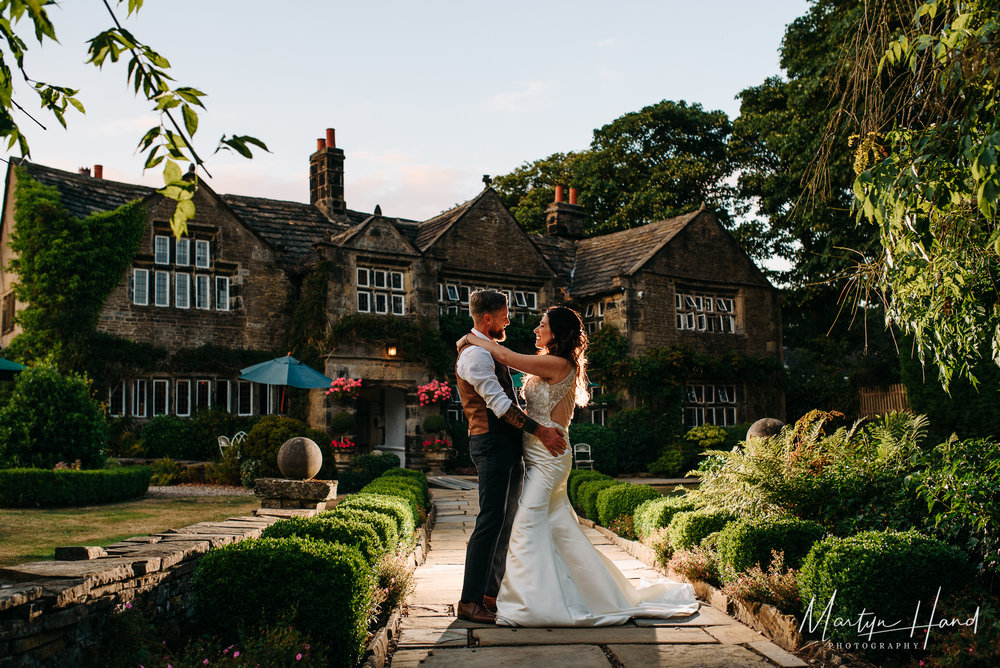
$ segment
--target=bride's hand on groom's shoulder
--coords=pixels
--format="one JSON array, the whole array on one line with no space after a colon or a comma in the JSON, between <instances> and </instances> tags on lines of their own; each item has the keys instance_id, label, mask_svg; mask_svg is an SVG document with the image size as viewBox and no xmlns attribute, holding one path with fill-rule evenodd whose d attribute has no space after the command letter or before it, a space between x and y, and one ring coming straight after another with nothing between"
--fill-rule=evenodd
<instances>
[{"instance_id":1,"label":"bride's hand on groom's shoulder","mask_svg":"<svg viewBox=\"0 0 1000 668\"><path fill-rule=\"evenodd\" d=\"M468 340L468 335L465 335L456 341L456 348L460 350L466 343Z\"/></svg>"}]
</instances>

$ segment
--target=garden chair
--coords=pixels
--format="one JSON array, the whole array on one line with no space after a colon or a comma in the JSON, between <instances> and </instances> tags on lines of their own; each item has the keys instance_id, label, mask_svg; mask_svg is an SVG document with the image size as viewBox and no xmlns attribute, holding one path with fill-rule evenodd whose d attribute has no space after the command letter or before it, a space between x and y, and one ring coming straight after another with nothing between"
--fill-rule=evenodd
<instances>
[{"instance_id":1,"label":"garden chair","mask_svg":"<svg viewBox=\"0 0 1000 668\"><path fill-rule=\"evenodd\" d=\"M226 450L234 445L226 435L219 435L218 438L218 445L220 453L224 459L226 452Z\"/></svg>"},{"instance_id":2,"label":"garden chair","mask_svg":"<svg viewBox=\"0 0 1000 668\"><path fill-rule=\"evenodd\" d=\"M584 443L578 443L573 445L574 468L579 469L588 469L593 470L593 462L590 444Z\"/></svg>"}]
</instances>

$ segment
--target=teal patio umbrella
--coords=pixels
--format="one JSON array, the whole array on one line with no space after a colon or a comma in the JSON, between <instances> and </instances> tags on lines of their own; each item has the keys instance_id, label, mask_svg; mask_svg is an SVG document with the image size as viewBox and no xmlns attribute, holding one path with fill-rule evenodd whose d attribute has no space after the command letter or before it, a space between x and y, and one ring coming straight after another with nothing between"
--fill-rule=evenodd
<instances>
[{"instance_id":1,"label":"teal patio umbrella","mask_svg":"<svg viewBox=\"0 0 1000 668\"><path fill-rule=\"evenodd\" d=\"M0 380L13 380L16 374L24 370L25 366L12 361L0 358Z\"/></svg>"},{"instance_id":2,"label":"teal patio umbrella","mask_svg":"<svg viewBox=\"0 0 1000 668\"><path fill-rule=\"evenodd\" d=\"M290 386L300 388L323 388L331 386L332 380L304 364L289 354L286 356L277 358L242 369L240 379L263 384L283 386L281 405L279 410L283 410L284 394L284 386Z\"/></svg>"}]
</instances>

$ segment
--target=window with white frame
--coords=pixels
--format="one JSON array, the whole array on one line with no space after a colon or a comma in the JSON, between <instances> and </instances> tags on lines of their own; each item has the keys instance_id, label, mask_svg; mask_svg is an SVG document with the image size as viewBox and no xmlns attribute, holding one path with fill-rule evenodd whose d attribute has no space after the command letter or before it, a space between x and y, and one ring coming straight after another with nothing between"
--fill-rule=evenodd
<instances>
[{"instance_id":1,"label":"window with white frame","mask_svg":"<svg viewBox=\"0 0 1000 668\"><path fill-rule=\"evenodd\" d=\"M175 413L179 416L189 416L191 413L191 381L178 379L176 382L175 397Z\"/></svg>"},{"instance_id":2,"label":"window with white frame","mask_svg":"<svg viewBox=\"0 0 1000 668\"><path fill-rule=\"evenodd\" d=\"M175 263L179 266L190 266L190 238L183 238L176 241L175 248Z\"/></svg>"},{"instance_id":3,"label":"window with white frame","mask_svg":"<svg viewBox=\"0 0 1000 668\"><path fill-rule=\"evenodd\" d=\"M210 309L210 277L206 275L195 275L195 304L197 309Z\"/></svg>"},{"instance_id":4,"label":"window with white frame","mask_svg":"<svg viewBox=\"0 0 1000 668\"><path fill-rule=\"evenodd\" d=\"M147 383L145 379L134 380L132 416L137 417L143 418L147 416Z\"/></svg>"},{"instance_id":5,"label":"window with white frame","mask_svg":"<svg viewBox=\"0 0 1000 668\"><path fill-rule=\"evenodd\" d=\"M405 277L404 272L383 268L359 266L356 270L356 304L357 312L400 315L405 315Z\"/></svg>"},{"instance_id":6,"label":"window with white frame","mask_svg":"<svg viewBox=\"0 0 1000 668\"><path fill-rule=\"evenodd\" d=\"M684 410L684 425L691 427L706 425L727 426L734 426L737 422L738 386L730 384L705 384L694 383L686 385L686 398Z\"/></svg>"},{"instance_id":7,"label":"window with white frame","mask_svg":"<svg viewBox=\"0 0 1000 668\"><path fill-rule=\"evenodd\" d=\"M487 288L456 282L443 282L438 284L439 314L455 314L465 312L472 293L486 289L504 293L507 297L509 310L524 309L530 311L537 311L537 292L521 289L511 289L500 287L491 287Z\"/></svg>"},{"instance_id":8,"label":"window with white frame","mask_svg":"<svg viewBox=\"0 0 1000 668\"><path fill-rule=\"evenodd\" d=\"M215 280L216 294L215 296L216 310L227 311L229 310L229 287L230 281L229 277L221 276L216 276Z\"/></svg>"},{"instance_id":9,"label":"window with white frame","mask_svg":"<svg viewBox=\"0 0 1000 668\"><path fill-rule=\"evenodd\" d=\"M154 260L155 264L164 265L169 264L170 260L170 236L155 235L154 238Z\"/></svg>"},{"instance_id":10,"label":"window with white frame","mask_svg":"<svg viewBox=\"0 0 1000 668\"><path fill-rule=\"evenodd\" d=\"M216 380L215 385L214 405L219 408L231 412L232 408L230 404L230 380Z\"/></svg>"},{"instance_id":11,"label":"window with white frame","mask_svg":"<svg viewBox=\"0 0 1000 668\"><path fill-rule=\"evenodd\" d=\"M602 300L587 304L584 310L583 318L585 329L590 335L603 327L603 323L605 307L605 302Z\"/></svg>"},{"instance_id":12,"label":"window with white frame","mask_svg":"<svg viewBox=\"0 0 1000 668\"><path fill-rule=\"evenodd\" d=\"M126 412L126 393L125 382L117 384L109 389L108 411L111 416L123 416Z\"/></svg>"},{"instance_id":13,"label":"window with white frame","mask_svg":"<svg viewBox=\"0 0 1000 668\"><path fill-rule=\"evenodd\" d=\"M597 408L591 410L591 423L594 424L602 425L602 426L606 425L607 415L607 409L603 408Z\"/></svg>"},{"instance_id":14,"label":"window with white frame","mask_svg":"<svg viewBox=\"0 0 1000 668\"><path fill-rule=\"evenodd\" d=\"M164 271L154 271L154 305L158 307L167 307L170 303L169 295L170 285L170 276L168 272Z\"/></svg>"},{"instance_id":15,"label":"window with white frame","mask_svg":"<svg viewBox=\"0 0 1000 668\"><path fill-rule=\"evenodd\" d=\"M169 381L166 379L153 379L152 384L153 399L152 402L152 413L154 417L158 415L164 415L168 413L168 393Z\"/></svg>"},{"instance_id":16,"label":"window with white frame","mask_svg":"<svg viewBox=\"0 0 1000 668\"><path fill-rule=\"evenodd\" d=\"M175 282L175 292L174 305L178 308L190 309L191 279L191 275L184 273L179 273L174 276Z\"/></svg>"},{"instance_id":17,"label":"window with white frame","mask_svg":"<svg viewBox=\"0 0 1000 668\"><path fill-rule=\"evenodd\" d=\"M203 410L211 407L210 388L211 384L209 380L197 380L195 384L195 410Z\"/></svg>"},{"instance_id":18,"label":"window with white frame","mask_svg":"<svg viewBox=\"0 0 1000 668\"><path fill-rule=\"evenodd\" d=\"M209 240L195 239L195 264L196 268L210 268L210 244Z\"/></svg>"},{"instance_id":19,"label":"window with white frame","mask_svg":"<svg viewBox=\"0 0 1000 668\"><path fill-rule=\"evenodd\" d=\"M717 333L734 333L736 324L735 319L735 301L733 297L714 294L687 292L677 292L675 296L676 326L678 330L686 330Z\"/></svg>"},{"instance_id":20,"label":"window with white frame","mask_svg":"<svg viewBox=\"0 0 1000 668\"><path fill-rule=\"evenodd\" d=\"M253 411L253 399L252 384L248 381L237 381L237 415L244 416L252 415Z\"/></svg>"},{"instance_id":21,"label":"window with white frame","mask_svg":"<svg viewBox=\"0 0 1000 668\"><path fill-rule=\"evenodd\" d=\"M148 298L149 270L137 268L133 272L133 303L137 305L148 305Z\"/></svg>"}]
</instances>

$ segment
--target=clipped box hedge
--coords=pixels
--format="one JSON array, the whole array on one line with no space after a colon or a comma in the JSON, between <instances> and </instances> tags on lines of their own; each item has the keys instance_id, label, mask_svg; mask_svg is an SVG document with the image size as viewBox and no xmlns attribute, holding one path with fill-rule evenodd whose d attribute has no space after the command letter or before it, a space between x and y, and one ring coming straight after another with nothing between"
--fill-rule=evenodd
<instances>
[{"instance_id":1,"label":"clipped box hedge","mask_svg":"<svg viewBox=\"0 0 1000 668\"><path fill-rule=\"evenodd\" d=\"M239 629L272 628L289 624L326 649L331 666L350 668L356 666L364 650L369 617L373 611L374 576L370 567L356 547L295 537L243 541L211 550L200 559L192 580L196 624L200 630L224 638L236 639Z\"/></svg>"},{"instance_id":2,"label":"clipped box hedge","mask_svg":"<svg viewBox=\"0 0 1000 668\"><path fill-rule=\"evenodd\" d=\"M369 565L373 563L388 551L396 549L396 544L385 544L376 529L356 516L345 515L333 516L324 515L315 517L297 517L281 520L266 528L260 538L277 538L298 537L356 546Z\"/></svg>"},{"instance_id":3,"label":"clipped box hedge","mask_svg":"<svg viewBox=\"0 0 1000 668\"><path fill-rule=\"evenodd\" d=\"M0 508L80 506L107 503L142 497L147 491L151 475L150 468L141 466L107 469L80 470L64 469L57 470L30 468L0 469Z\"/></svg>"},{"instance_id":4,"label":"clipped box hedge","mask_svg":"<svg viewBox=\"0 0 1000 668\"><path fill-rule=\"evenodd\" d=\"M738 573L757 566L766 571L771 561L771 550L784 551L784 565L798 569L813 545L825 535L825 529L816 522L794 518L744 518L728 524L721 531L716 547L723 572Z\"/></svg>"},{"instance_id":5,"label":"clipped box hedge","mask_svg":"<svg viewBox=\"0 0 1000 668\"><path fill-rule=\"evenodd\" d=\"M597 497L600 492L608 487L628 484L623 481L611 479L598 479L583 482L579 487L577 491L577 498L579 507L583 512L585 517L595 522L599 521L597 510Z\"/></svg>"},{"instance_id":6,"label":"clipped box hedge","mask_svg":"<svg viewBox=\"0 0 1000 668\"><path fill-rule=\"evenodd\" d=\"M420 498L420 492L410 484L405 483L404 478L397 478L398 482L394 482L379 478L360 489L360 494L378 494L400 498L409 504L415 526L419 525L423 509Z\"/></svg>"},{"instance_id":7,"label":"clipped box hedge","mask_svg":"<svg viewBox=\"0 0 1000 668\"><path fill-rule=\"evenodd\" d=\"M599 523L604 526L610 527L613 521L623 516L633 516L635 509L644 502L663 496L658 491L649 485L639 484L626 484L607 487L598 493L596 499L596 507Z\"/></svg>"},{"instance_id":8,"label":"clipped box hedge","mask_svg":"<svg viewBox=\"0 0 1000 668\"><path fill-rule=\"evenodd\" d=\"M430 508L430 498L429 487L423 473L415 471L411 472L421 476L421 478L403 472L409 470L405 469L397 468L392 469L373 481L371 484L381 485L390 484L399 486L402 485L414 490L417 495L418 502L422 510L425 512Z\"/></svg>"},{"instance_id":9,"label":"clipped box hedge","mask_svg":"<svg viewBox=\"0 0 1000 668\"><path fill-rule=\"evenodd\" d=\"M579 487L584 482L595 480L612 480L611 476L592 470L583 470L575 469L570 472L567 483L567 494L571 503L575 506L580 507L577 499Z\"/></svg>"},{"instance_id":10,"label":"clipped box hedge","mask_svg":"<svg viewBox=\"0 0 1000 668\"><path fill-rule=\"evenodd\" d=\"M865 531L846 538L828 537L815 543L803 562L798 579L802 601L808 611L811 602L813 622L822 624L825 610L836 592L829 618L854 619L863 611L888 624L901 620L904 631L895 635L880 634L879 639L895 642L910 634L908 624L914 617L918 600L921 604L919 623L927 623L939 586L943 597L969 580L972 573L966 557L960 550L941 541L912 530L905 532L883 531ZM859 641L857 627L831 624L827 626L828 638L844 641Z\"/></svg>"},{"instance_id":11,"label":"clipped box hedge","mask_svg":"<svg viewBox=\"0 0 1000 668\"><path fill-rule=\"evenodd\" d=\"M667 535L671 545L675 549L689 549L700 544L702 540L711 534L721 530L729 523L735 520L736 516L728 511L704 509L676 513L669 526Z\"/></svg>"},{"instance_id":12,"label":"clipped box hedge","mask_svg":"<svg viewBox=\"0 0 1000 668\"><path fill-rule=\"evenodd\" d=\"M342 517L346 519L359 521L369 526L375 531L383 545L389 550L395 550L399 544L400 538L397 522L394 516L380 511L368 510L357 507L348 507L341 504L331 510L318 513L317 518L337 518Z\"/></svg>"},{"instance_id":13,"label":"clipped box hedge","mask_svg":"<svg viewBox=\"0 0 1000 668\"><path fill-rule=\"evenodd\" d=\"M415 530L417 520L414 516L413 509L407 500L399 497L373 493L360 493L349 496L337 504L336 510L355 508L379 512L390 517L395 521L400 542L404 542L410 538Z\"/></svg>"},{"instance_id":14,"label":"clipped box hedge","mask_svg":"<svg viewBox=\"0 0 1000 668\"><path fill-rule=\"evenodd\" d=\"M696 505L687 494L678 496L662 497L649 499L637 507L633 515L635 530L640 539L649 536L659 529L668 527L674 516L680 512L696 510Z\"/></svg>"}]
</instances>

